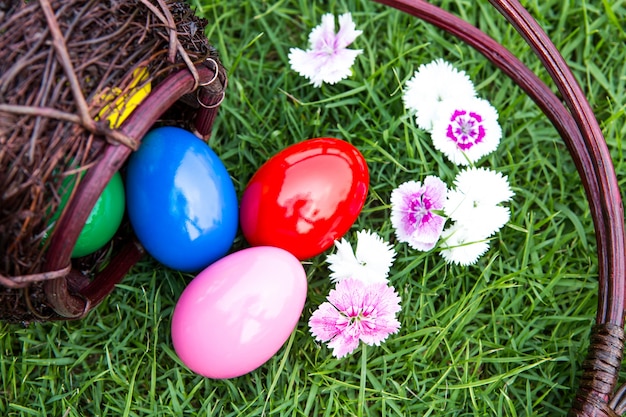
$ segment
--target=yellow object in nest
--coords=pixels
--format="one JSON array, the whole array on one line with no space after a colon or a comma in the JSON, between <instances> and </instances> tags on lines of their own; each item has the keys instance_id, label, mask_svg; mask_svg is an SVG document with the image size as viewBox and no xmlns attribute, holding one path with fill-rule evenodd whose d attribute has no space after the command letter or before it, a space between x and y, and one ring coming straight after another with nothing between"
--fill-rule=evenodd
<instances>
[{"instance_id":1,"label":"yellow object in nest","mask_svg":"<svg viewBox=\"0 0 626 417\"><path fill-rule=\"evenodd\" d=\"M108 121L111 128L115 128L119 127L138 105L147 97L151 90L151 84L148 82L138 87L137 86L143 83L148 77L148 72L144 66L133 71L133 79L128 88L128 92L124 94L122 90L116 87L113 88L102 96L102 100L110 103L103 107L98 114L97 119L105 116Z\"/></svg>"}]
</instances>

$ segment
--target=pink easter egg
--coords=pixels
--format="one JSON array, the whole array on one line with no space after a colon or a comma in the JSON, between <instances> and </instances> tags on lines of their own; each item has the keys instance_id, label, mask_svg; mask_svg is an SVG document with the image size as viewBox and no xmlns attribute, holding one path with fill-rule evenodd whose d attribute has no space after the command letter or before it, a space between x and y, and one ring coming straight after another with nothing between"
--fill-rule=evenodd
<instances>
[{"instance_id":1,"label":"pink easter egg","mask_svg":"<svg viewBox=\"0 0 626 417\"><path fill-rule=\"evenodd\" d=\"M237 377L250 372L262 365L278 352L296 326L303 310L307 291L306 273L298 259L287 251L276 247L258 246L233 253L217 261L198 274L185 289L177 302L172 319L172 338L175 351L184 364L194 372L209 378L220 379Z\"/></svg>"}]
</instances>

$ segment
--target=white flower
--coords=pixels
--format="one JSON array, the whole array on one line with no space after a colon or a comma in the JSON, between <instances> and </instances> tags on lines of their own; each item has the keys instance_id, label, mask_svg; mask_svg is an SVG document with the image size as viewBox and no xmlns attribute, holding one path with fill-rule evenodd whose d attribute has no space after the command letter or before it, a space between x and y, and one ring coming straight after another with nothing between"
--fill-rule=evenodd
<instances>
[{"instance_id":1,"label":"white flower","mask_svg":"<svg viewBox=\"0 0 626 417\"><path fill-rule=\"evenodd\" d=\"M514 194L509 185L507 177L498 172L483 168L468 168L458 173L454 181L456 188L449 191L443 208L446 215L461 225L479 239L484 239L492 235L505 225L511 216L508 208L500 206L499 204L510 200Z\"/></svg>"},{"instance_id":2,"label":"white flower","mask_svg":"<svg viewBox=\"0 0 626 417\"><path fill-rule=\"evenodd\" d=\"M369 231L362 230L357 233L357 237L356 256L351 246L344 238L339 241L335 241L337 252L326 257L332 272L330 275L332 281L337 282L347 278L352 278L367 282L387 282L388 275L396 254L392 246L378 235Z\"/></svg>"},{"instance_id":3,"label":"white flower","mask_svg":"<svg viewBox=\"0 0 626 417\"><path fill-rule=\"evenodd\" d=\"M483 255L489 248L489 244L486 238L475 234L469 229L458 223L454 223L443 231L441 246L441 255L447 263L454 263L458 265L465 266L476 263L479 257Z\"/></svg>"},{"instance_id":4,"label":"white flower","mask_svg":"<svg viewBox=\"0 0 626 417\"><path fill-rule=\"evenodd\" d=\"M452 100L442 103L439 109L439 116L433 123L431 135L434 147L440 151L452 162L458 165L468 165L477 161L482 157L494 151L497 147L502 136L502 130L497 120L498 116L497 110L487 101L479 98Z\"/></svg>"},{"instance_id":5,"label":"white flower","mask_svg":"<svg viewBox=\"0 0 626 417\"><path fill-rule=\"evenodd\" d=\"M430 63L421 65L411 79L407 81L403 96L405 108L416 112L416 122L419 127L428 131L432 130L434 121L439 118L439 110L443 103L450 101L454 102L475 97L476 93L473 84L465 72L457 70L449 63L441 58Z\"/></svg>"},{"instance_id":6,"label":"white flower","mask_svg":"<svg viewBox=\"0 0 626 417\"><path fill-rule=\"evenodd\" d=\"M508 201L515 195L510 187L507 176L503 175L502 173L485 168L466 168L458 173L455 178L454 183L457 189L469 196L478 203L483 204L497 204Z\"/></svg>"},{"instance_id":7,"label":"white flower","mask_svg":"<svg viewBox=\"0 0 626 417\"><path fill-rule=\"evenodd\" d=\"M331 14L325 14L322 18L322 23L313 29L309 36L309 40L311 48L305 51L297 48L290 48L289 61L292 69L308 79L316 88L325 83L334 84L350 75L353 63L362 50L352 50L346 48L363 32L357 29L349 12L339 16L339 31L335 34L335 17Z\"/></svg>"},{"instance_id":8,"label":"white flower","mask_svg":"<svg viewBox=\"0 0 626 417\"><path fill-rule=\"evenodd\" d=\"M501 229L510 219L510 212L508 208L497 205L479 205L474 207L467 213L457 210L455 213L453 220L462 225L476 235L482 238L487 238L491 236Z\"/></svg>"}]
</instances>

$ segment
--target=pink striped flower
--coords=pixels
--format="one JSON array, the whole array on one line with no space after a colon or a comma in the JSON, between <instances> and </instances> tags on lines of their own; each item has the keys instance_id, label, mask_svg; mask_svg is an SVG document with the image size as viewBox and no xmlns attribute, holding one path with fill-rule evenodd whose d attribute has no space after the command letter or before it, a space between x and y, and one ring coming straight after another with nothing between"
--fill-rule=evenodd
<instances>
[{"instance_id":1,"label":"pink striped flower","mask_svg":"<svg viewBox=\"0 0 626 417\"><path fill-rule=\"evenodd\" d=\"M312 315L309 321L310 331L317 341L328 342L328 347L333 349L333 356L341 358L353 352L358 346L360 342L370 345L379 345L391 334L396 333L399 329L400 323L396 318L396 313L400 311L400 298L393 288L381 282L367 283L357 279L348 278L340 281L336 284L335 289L331 290L326 302L322 303Z\"/></svg>"},{"instance_id":2,"label":"pink striped flower","mask_svg":"<svg viewBox=\"0 0 626 417\"><path fill-rule=\"evenodd\" d=\"M391 221L398 240L409 244L412 248L423 251L428 251L435 246L441 235L446 219L437 213L442 211L446 199L447 189L445 183L435 176L427 176L424 181L423 186L420 182L410 181L402 184L391 192Z\"/></svg>"},{"instance_id":3,"label":"pink striped flower","mask_svg":"<svg viewBox=\"0 0 626 417\"><path fill-rule=\"evenodd\" d=\"M322 16L322 23L313 29L309 36L309 40L311 48L305 51L297 48L291 48L289 54L289 61L292 69L308 79L316 87L320 87L324 82L334 84L350 75L352 66L357 56L362 53L362 50L355 50L346 48L363 32L357 29L349 12L339 16L339 31L335 34L335 17L330 13Z\"/></svg>"}]
</instances>

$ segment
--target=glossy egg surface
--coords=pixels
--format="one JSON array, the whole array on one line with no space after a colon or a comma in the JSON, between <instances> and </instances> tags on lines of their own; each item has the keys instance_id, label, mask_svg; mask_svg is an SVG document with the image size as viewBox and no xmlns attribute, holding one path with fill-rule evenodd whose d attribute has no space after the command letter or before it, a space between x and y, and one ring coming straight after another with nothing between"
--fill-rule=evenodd
<instances>
[{"instance_id":1,"label":"glossy egg surface","mask_svg":"<svg viewBox=\"0 0 626 417\"><path fill-rule=\"evenodd\" d=\"M307 290L306 274L300 262L290 253L279 248L259 246L242 250L222 258L198 274L185 289L177 302L172 319L172 338L175 351L184 364L196 373L211 378L220 379L237 377L253 371L272 357L283 345L297 324L304 306Z\"/></svg>"},{"instance_id":2,"label":"glossy egg surface","mask_svg":"<svg viewBox=\"0 0 626 417\"><path fill-rule=\"evenodd\" d=\"M92 209L88 218L82 228L71 255L72 258L82 257L93 253L101 248L111 240L117 231L122 221L125 209L125 194L123 180L118 171L112 177L100 196ZM76 175L67 177L63 182L60 189L61 197L61 201L58 208L50 222L55 222L59 217L69 200L76 181Z\"/></svg>"},{"instance_id":3,"label":"glossy egg surface","mask_svg":"<svg viewBox=\"0 0 626 417\"><path fill-rule=\"evenodd\" d=\"M186 130L175 127L159 127L149 132L143 139L140 148L129 158L126 185L128 214L135 233L148 252L161 263L173 269L188 272L199 271L226 254L232 245L238 226L238 201L232 181L223 163L207 144Z\"/></svg>"},{"instance_id":4,"label":"glossy egg surface","mask_svg":"<svg viewBox=\"0 0 626 417\"><path fill-rule=\"evenodd\" d=\"M268 160L251 178L242 196L240 212L240 222L245 239L253 246L264 245L280 247L289 251L301 260L310 258L323 252L348 231L358 216L366 200L369 182L369 174L365 159L354 146L343 140L332 138L315 138L289 146Z\"/></svg>"},{"instance_id":5,"label":"glossy egg surface","mask_svg":"<svg viewBox=\"0 0 626 417\"><path fill-rule=\"evenodd\" d=\"M92 253L101 248L112 239L119 227L122 221L125 209L125 194L123 182L120 174L117 171L112 177L94 206L80 234L72 253L72 257L81 257Z\"/></svg>"}]
</instances>

